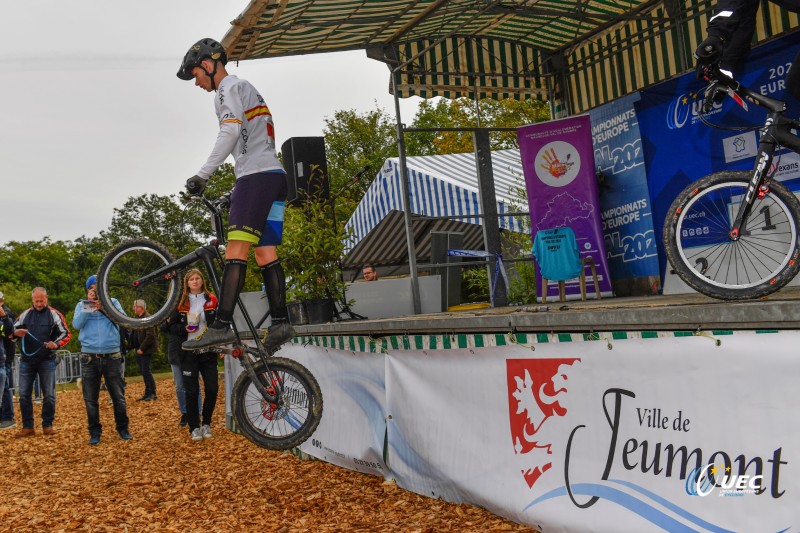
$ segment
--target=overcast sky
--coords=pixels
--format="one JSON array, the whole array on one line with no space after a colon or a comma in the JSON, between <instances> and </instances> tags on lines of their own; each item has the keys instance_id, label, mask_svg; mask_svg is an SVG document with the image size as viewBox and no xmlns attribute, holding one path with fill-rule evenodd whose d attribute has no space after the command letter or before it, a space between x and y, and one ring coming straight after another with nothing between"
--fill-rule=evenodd
<instances>
[{"instance_id":1,"label":"overcast sky","mask_svg":"<svg viewBox=\"0 0 800 533\"><path fill-rule=\"evenodd\" d=\"M0 19L0 101L4 106L0 128L0 208L4 222L0 243L43 239L66 240L94 236L109 226L114 207L121 207L128 197L146 193L171 194L180 190L187 179L197 171L211 151L218 130L212 95L175 76L186 49L201 37L223 38L234 18L248 5L248 0L140 0L133 2L86 0L3 0ZM384 64L367 58L364 51L248 61L231 65L228 71L252 82L265 99L274 116L278 146L290 137L323 135L324 121L340 109L373 110L376 104L394 116L394 102L388 91L389 71ZM401 100L402 121L411 123L419 99Z\"/></svg>"}]
</instances>

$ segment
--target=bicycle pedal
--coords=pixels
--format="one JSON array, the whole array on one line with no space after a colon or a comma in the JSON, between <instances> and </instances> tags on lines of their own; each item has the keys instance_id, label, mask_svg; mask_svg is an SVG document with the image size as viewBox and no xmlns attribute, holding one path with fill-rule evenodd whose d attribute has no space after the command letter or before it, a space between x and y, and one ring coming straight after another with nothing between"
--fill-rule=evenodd
<instances>
[{"instance_id":1,"label":"bicycle pedal","mask_svg":"<svg viewBox=\"0 0 800 533\"><path fill-rule=\"evenodd\" d=\"M223 354L230 355L235 358L240 358L246 351L246 347L239 345L230 347L218 348L217 349L218 352Z\"/></svg>"}]
</instances>

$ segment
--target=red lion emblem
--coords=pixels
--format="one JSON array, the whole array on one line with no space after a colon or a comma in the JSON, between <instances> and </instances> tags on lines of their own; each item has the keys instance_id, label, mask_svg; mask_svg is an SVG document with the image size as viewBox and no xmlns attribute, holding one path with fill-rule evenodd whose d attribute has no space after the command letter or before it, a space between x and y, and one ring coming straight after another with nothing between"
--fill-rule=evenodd
<instances>
[{"instance_id":1,"label":"red lion emblem","mask_svg":"<svg viewBox=\"0 0 800 533\"><path fill-rule=\"evenodd\" d=\"M507 359L507 377L511 436L516 454L526 454L530 467L521 471L530 489L542 475L552 467L552 439L547 435L548 431L542 428L551 417L563 417L567 411L559 402L567 393L568 373L578 358L563 359Z\"/></svg>"}]
</instances>

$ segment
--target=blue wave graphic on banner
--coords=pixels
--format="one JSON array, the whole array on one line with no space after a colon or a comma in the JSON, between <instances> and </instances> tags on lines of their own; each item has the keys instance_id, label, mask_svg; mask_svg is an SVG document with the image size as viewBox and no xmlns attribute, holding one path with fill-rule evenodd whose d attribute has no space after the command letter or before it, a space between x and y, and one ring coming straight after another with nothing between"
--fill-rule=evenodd
<instances>
[{"instance_id":1,"label":"blue wave graphic on banner","mask_svg":"<svg viewBox=\"0 0 800 533\"><path fill-rule=\"evenodd\" d=\"M646 502L612 487L589 483L572 484L572 491L573 495L592 496L597 496L616 504L636 514L667 531L676 532L692 532L696 530L682 523ZM717 533L733 533L732 531L710 523L692 514L645 489L626 482L617 481L653 499L698 526ZM543 501L567 495L566 486L552 490L529 503L523 510L523 512Z\"/></svg>"},{"instance_id":2,"label":"blue wave graphic on banner","mask_svg":"<svg viewBox=\"0 0 800 533\"><path fill-rule=\"evenodd\" d=\"M727 532L728 530L722 529L690 513L684 509L647 489L626 481L620 480L609 480L610 482L620 484L638 492L646 496L681 516L701 526L713 531Z\"/></svg>"}]
</instances>

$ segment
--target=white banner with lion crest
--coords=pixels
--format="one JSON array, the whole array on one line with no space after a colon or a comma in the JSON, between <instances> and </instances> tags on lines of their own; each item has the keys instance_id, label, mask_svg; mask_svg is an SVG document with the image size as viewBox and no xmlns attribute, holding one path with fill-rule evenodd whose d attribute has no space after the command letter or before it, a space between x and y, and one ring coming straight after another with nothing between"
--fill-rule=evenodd
<instances>
[{"instance_id":1,"label":"white banner with lion crest","mask_svg":"<svg viewBox=\"0 0 800 533\"><path fill-rule=\"evenodd\" d=\"M800 525L798 458L800 451L800 415L797 411L800 332L722 334L716 340L703 336L551 343L465 349L405 350L371 355L385 358L386 419L388 424L388 469L400 486L418 493L455 502L469 502L544 531L640 531L658 529L673 531L795 531ZM336 423L328 423L325 435L313 437L335 446L337 433L350 435L348 415L338 410ZM354 427L363 427L367 421L356 421L366 411L351 410ZM314 357L305 361L314 372ZM335 399L325 397L326 410ZM381 420L368 424L379 429Z\"/></svg>"}]
</instances>

